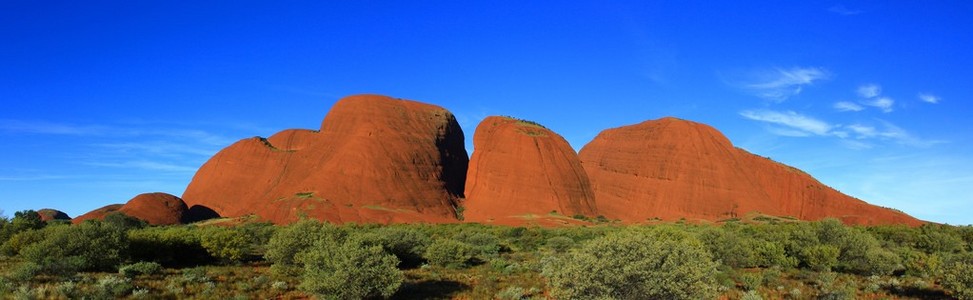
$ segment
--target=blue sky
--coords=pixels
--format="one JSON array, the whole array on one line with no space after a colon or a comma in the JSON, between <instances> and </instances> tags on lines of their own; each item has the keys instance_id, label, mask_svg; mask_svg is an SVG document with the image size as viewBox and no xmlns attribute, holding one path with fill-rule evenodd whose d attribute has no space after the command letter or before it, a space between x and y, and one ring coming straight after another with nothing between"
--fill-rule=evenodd
<instances>
[{"instance_id":1,"label":"blue sky","mask_svg":"<svg viewBox=\"0 0 973 300\"><path fill-rule=\"evenodd\" d=\"M110 203L122 203L138 193L160 191L181 195L196 169L218 150L241 138L270 135L286 128L317 128L330 106L343 95L374 93L438 104L454 112L470 139L477 122L487 115L509 115L537 121L562 134L578 150L601 130L670 115L709 124L724 132L737 146L805 170L832 187L878 205L897 208L922 219L953 224L973 224L973 152L970 80L973 76L973 2L948 1L724 1L621 2L463 1L266 1L13 1L0 1L0 207L8 217L18 210L54 207L74 216Z\"/></svg>"}]
</instances>

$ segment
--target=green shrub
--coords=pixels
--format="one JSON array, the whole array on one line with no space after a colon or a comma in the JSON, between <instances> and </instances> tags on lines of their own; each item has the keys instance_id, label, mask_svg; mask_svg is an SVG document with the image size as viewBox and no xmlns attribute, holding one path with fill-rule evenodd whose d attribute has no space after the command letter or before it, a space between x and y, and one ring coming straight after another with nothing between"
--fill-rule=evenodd
<instances>
[{"instance_id":1,"label":"green shrub","mask_svg":"<svg viewBox=\"0 0 973 300\"><path fill-rule=\"evenodd\" d=\"M117 299L130 293L134 288L130 279L111 275L99 279L97 286L97 295L103 299Z\"/></svg>"},{"instance_id":2,"label":"green shrub","mask_svg":"<svg viewBox=\"0 0 973 300\"><path fill-rule=\"evenodd\" d=\"M877 247L868 250L866 253L866 258L867 264L862 269L866 275L890 275L895 271L903 269L901 258L893 252Z\"/></svg>"},{"instance_id":3,"label":"green shrub","mask_svg":"<svg viewBox=\"0 0 973 300\"><path fill-rule=\"evenodd\" d=\"M427 249L424 256L428 262L432 265L450 268L461 268L469 265L474 255L475 251L473 247L466 243L449 239L437 239Z\"/></svg>"},{"instance_id":4,"label":"green shrub","mask_svg":"<svg viewBox=\"0 0 973 300\"><path fill-rule=\"evenodd\" d=\"M740 225L732 223L727 224L722 227L710 227L705 229L699 234L699 238L706 246L713 256L719 258L723 264L736 268L756 267L753 248L749 246L751 240L742 236L735 231L735 228Z\"/></svg>"},{"instance_id":5,"label":"green shrub","mask_svg":"<svg viewBox=\"0 0 973 300\"><path fill-rule=\"evenodd\" d=\"M125 233L118 229L100 222L94 221L71 226L51 226L43 229L45 238L41 241L28 246L21 251L21 255L25 261L35 263L41 267L42 273L56 275L71 275L78 271L99 271L116 270L117 265L126 259L128 243Z\"/></svg>"},{"instance_id":6,"label":"green shrub","mask_svg":"<svg viewBox=\"0 0 973 300\"><path fill-rule=\"evenodd\" d=\"M272 264L271 269L275 274L282 275L297 276L302 272L303 266L297 260L298 254L307 250L316 242L322 239L327 239L340 243L344 241L347 233L340 228L328 223L324 223L314 220L302 220L277 230L269 240L264 258Z\"/></svg>"},{"instance_id":7,"label":"green shrub","mask_svg":"<svg viewBox=\"0 0 973 300\"><path fill-rule=\"evenodd\" d=\"M494 234L485 232L465 232L454 236L454 239L460 241L464 242L473 247L475 257L481 261L488 261L499 256L502 247L501 246L499 238Z\"/></svg>"},{"instance_id":8,"label":"green shrub","mask_svg":"<svg viewBox=\"0 0 973 300\"><path fill-rule=\"evenodd\" d=\"M109 226L115 227L124 231L135 229L143 228L148 225L146 221L127 215L121 212L116 211L108 214L104 216L103 222Z\"/></svg>"},{"instance_id":9,"label":"green shrub","mask_svg":"<svg viewBox=\"0 0 973 300\"><path fill-rule=\"evenodd\" d=\"M749 291L743 294L740 299L743 300L762 300L763 298L754 290L749 290Z\"/></svg>"},{"instance_id":10,"label":"green shrub","mask_svg":"<svg viewBox=\"0 0 973 300\"><path fill-rule=\"evenodd\" d=\"M965 249L966 244L958 232L954 232L953 227L935 224L925 224L919 228L919 234L916 241L916 248L929 254L938 253L956 253Z\"/></svg>"},{"instance_id":11,"label":"green shrub","mask_svg":"<svg viewBox=\"0 0 973 300\"><path fill-rule=\"evenodd\" d=\"M162 267L159 263L153 262L138 262L133 264L125 265L119 268L118 273L126 277L131 278L140 275L151 275L161 273Z\"/></svg>"},{"instance_id":12,"label":"green shrub","mask_svg":"<svg viewBox=\"0 0 973 300\"><path fill-rule=\"evenodd\" d=\"M829 245L817 245L806 248L800 253L801 260L809 268L816 271L829 271L838 263L839 250L837 247Z\"/></svg>"},{"instance_id":13,"label":"green shrub","mask_svg":"<svg viewBox=\"0 0 973 300\"><path fill-rule=\"evenodd\" d=\"M395 256L385 252L381 246L367 246L354 242L347 242L340 246L333 241L321 240L299 258L305 264L300 289L326 299L361 299L371 297L389 297L397 291L403 280L403 273L395 267L400 263Z\"/></svg>"},{"instance_id":14,"label":"green shrub","mask_svg":"<svg viewBox=\"0 0 973 300\"><path fill-rule=\"evenodd\" d=\"M959 255L953 258L945 265L941 283L943 287L951 296L965 300L973 299L973 254L967 254L963 255Z\"/></svg>"},{"instance_id":15,"label":"green shrub","mask_svg":"<svg viewBox=\"0 0 973 300\"><path fill-rule=\"evenodd\" d=\"M384 250L396 256L400 261L400 268L409 268L416 267L422 264L424 260L423 255L431 241L429 237L422 232L401 227L385 227L355 236L355 240L365 245L375 245L383 247Z\"/></svg>"},{"instance_id":16,"label":"green shrub","mask_svg":"<svg viewBox=\"0 0 973 300\"><path fill-rule=\"evenodd\" d=\"M897 252L902 259L902 263L906 275L924 278L931 278L939 275L943 264L943 259L937 254L929 254L910 248L900 248Z\"/></svg>"},{"instance_id":17,"label":"green shrub","mask_svg":"<svg viewBox=\"0 0 973 300\"><path fill-rule=\"evenodd\" d=\"M252 251L251 237L246 234L246 232L238 228L212 227L208 227L201 233L200 242L207 252L214 257L228 261L236 262L240 262L248 258Z\"/></svg>"},{"instance_id":18,"label":"green shrub","mask_svg":"<svg viewBox=\"0 0 973 300\"><path fill-rule=\"evenodd\" d=\"M563 253L567 251L573 247L575 243L573 239L567 237L559 236L557 237L553 237L548 239L545 244L546 246L555 252L559 253Z\"/></svg>"},{"instance_id":19,"label":"green shrub","mask_svg":"<svg viewBox=\"0 0 973 300\"><path fill-rule=\"evenodd\" d=\"M205 283L210 282L211 278L209 277L205 268L203 267L196 267L192 268L182 269L182 274L181 281L187 283Z\"/></svg>"},{"instance_id":20,"label":"green shrub","mask_svg":"<svg viewBox=\"0 0 973 300\"><path fill-rule=\"evenodd\" d=\"M603 298L626 299L707 299L716 297L717 285L713 276L717 271L717 265L701 243L694 237L664 229L650 231L630 230L609 235L590 241L581 248L573 250L566 255L544 265L544 272L552 288L551 295L560 299L588 299Z\"/></svg>"},{"instance_id":21,"label":"green shrub","mask_svg":"<svg viewBox=\"0 0 973 300\"><path fill-rule=\"evenodd\" d=\"M0 247L0 254L12 257L18 255L23 249L32 244L42 241L45 237L45 230L29 229L14 234L7 239Z\"/></svg>"},{"instance_id":22,"label":"green shrub","mask_svg":"<svg viewBox=\"0 0 973 300\"><path fill-rule=\"evenodd\" d=\"M758 289L762 285L763 281L763 277L759 274L753 273L744 273L739 276L740 282L745 291L754 291Z\"/></svg>"},{"instance_id":23,"label":"green shrub","mask_svg":"<svg viewBox=\"0 0 973 300\"><path fill-rule=\"evenodd\" d=\"M201 230L191 226L166 226L164 227L150 227L132 230L127 233L130 244L130 250L131 258L136 261L153 261L169 267L193 266L212 262L214 259L201 244L200 237Z\"/></svg>"}]
</instances>

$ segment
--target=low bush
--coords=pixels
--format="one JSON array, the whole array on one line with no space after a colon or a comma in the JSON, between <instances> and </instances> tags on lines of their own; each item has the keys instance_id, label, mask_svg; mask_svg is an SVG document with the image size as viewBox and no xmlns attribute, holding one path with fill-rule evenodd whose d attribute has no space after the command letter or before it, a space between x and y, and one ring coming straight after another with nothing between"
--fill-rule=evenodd
<instances>
[{"instance_id":1,"label":"low bush","mask_svg":"<svg viewBox=\"0 0 973 300\"><path fill-rule=\"evenodd\" d=\"M302 220L279 229L275 232L269 240L264 258L272 264L271 269L273 273L280 275L297 276L303 271L303 265L299 263L297 259L300 253L304 252L321 239L327 239L340 243L345 240L347 233L341 228L328 223L324 223L314 220Z\"/></svg>"},{"instance_id":2,"label":"low bush","mask_svg":"<svg viewBox=\"0 0 973 300\"><path fill-rule=\"evenodd\" d=\"M957 255L945 264L941 283L943 287L951 296L965 300L973 299L973 254L968 253L963 255Z\"/></svg>"},{"instance_id":3,"label":"low bush","mask_svg":"<svg viewBox=\"0 0 973 300\"><path fill-rule=\"evenodd\" d=\"M159 263L153 262L138 262L133 264L125 265L119 268L118 272L123 276L130 278L140 275L152 275L160 273L162 271L162 267Z\"/></svg>"},{"instance_id":4,"label":"low bush","mask_svg":"<svg viewBox=\"0 0 973 300\"><path fill-rule=\"evenodd\" d=\"M300 289L326 299L359 299L375 297L389 297L397 291L403 280L403 273L396 268L399 262L395 256L385 252L381 246L370 246L352 241L347 242L340 246L332 240L320 240L299 258L305 264Z\"/></svg>"},{"instance_id":5,"label":"low bush","mask_svg":"<svg viewBox=\"0 0 973 300\"><path fill-rule=\"evenodd\" d=\"M475 250L473 247L466 243L450 239L437 239L427 249L424 255L425 259L432 265L450 268L462 268L468 266L474 256Z\"/></svg>"},{"instance_id":6,"label":"low bush","mask_svg":"<svg viewBox=\"0 0 973 300\"><path fill-rule=\"evenodd\" d=\"M400 268L410 268L417 267L424 262L423 255L431 241L427 235L419 231L403 227L384 227L361 234L354 237L356 241L365 245L375 245L383 247L384 250L396 256L400 261Z\"/></svg>"},{"instance_id":7,"label":"low bush","mask_svg":"<svg viewBox=\"0 0 973 300\"><path fill-rule=\"evenodd\" d=\"M596 299L600 298L629 299L710 299L716 297L717 285L713 276L717 271L717 266L701 242L694 237L664 229L657 230L628 230L596 239L560 258L545 264L544 271L552 288L551 295L560 299Z\"/></svg>"},{"instance_id":8,"label":"low bush","mask_svg":"<svg viewBox=\"0 0 973 300\"><path fill-rule=\"evenodd\" d=\"M837 247L829 245L816 245L804 249L800 254L801 261L809 268L816 271L829 271L837 264L840 251Z\"/></svg>"},{"instance_id":9,"label":"low bush","mask_svg":"<svg viewBox=\"0 0 973 300\"><path fill-rule=\"evenodd\" d=\"M78 271L97 271L116 270L117 266L126 259L128 244L127 238L124 232L118 229L100 222L94 221L71 226L53 226L45 228L44 239L28 246L21 251L21 255L24 260L38 265L41 269L41 273L53 275L71 275Z\"/></svg>"}]
</instances>

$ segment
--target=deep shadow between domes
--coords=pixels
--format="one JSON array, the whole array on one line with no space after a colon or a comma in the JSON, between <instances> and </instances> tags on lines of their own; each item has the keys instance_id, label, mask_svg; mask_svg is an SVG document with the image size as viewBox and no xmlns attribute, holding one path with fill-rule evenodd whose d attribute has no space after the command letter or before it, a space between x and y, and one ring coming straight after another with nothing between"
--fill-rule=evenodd
<instances>
[{"instance_id":1,"label":"deep shadow between domes","mask_svg":"<svg viewBox=\"0 0 973 300\"><path fill-rule=\"evenodd\" d=\"M202 205L194 205L189 208L188 212L184 215L183 219L183 223L187 224L221 217L217 212L210 208Z\"/></svg>"}]
</instances>

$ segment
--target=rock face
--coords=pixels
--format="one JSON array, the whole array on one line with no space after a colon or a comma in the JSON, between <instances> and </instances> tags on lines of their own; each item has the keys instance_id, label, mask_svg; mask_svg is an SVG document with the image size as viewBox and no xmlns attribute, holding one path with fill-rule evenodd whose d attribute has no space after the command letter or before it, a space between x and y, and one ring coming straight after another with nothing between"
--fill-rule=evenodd
<instances>
[{"instance_id":1,"label":"rock face","mask_svg":"<svg viewBox=\"0 0 973 300\"><path fill-rule=\"evenodd\" d=\"M119 210L124 204L111 204L91 211L82 215L78 216L71 220L73 224L78 224L83 222L87 220L103 220L105 216L111 213Z\"/></svg>"},{"instance_id":2,"label":"rock face","mask_svg":"<svg viewBox=\"0 0 973 300\"><path fill-rule=\"evenodd\" d=\"M188 208L184 201L176 196L165 193L144 193L136 196L121 207L118 211L132 217L138 218L144 220L152 225L169 225L185 223L187 216Z\"/></svg>"},{"instance_id":3,"label":"rock face","mask_svg":"<svg viewBox=\"0 0 973 300\"><path fill-rule=\"evenodd\" d=\"M46 222L54 220L71 220L71 217L65 213L61 211L54 209L44 208L46 209L41 209L37 211L40 216L42 220Z\"/></svg>"},{"instance_id":4,"label":"rock face","mask_svg":"<svg viewBox=\"0 0 973 300\"><path fill-rule=\"evenodd\" d=\"M703 124L672 118L664 118L633 125L605 130L581 150L579 156L590 179L600 213L610 218L616 218L629 222L639 222L654 218L669 220L680 218L714 220L731 218L752 212L810 220L833 217L852 224L903 224L918 225L922 222L898 211L874 206L831 189L803 172L734 147L726 137L713 128Z\"/></svg>"},{"instance_id":5,"label":"rock face","mask_svg":"<svg viewBox=\"0 0 973 300\"><path fill-rule=\"evenodd\" d=\"M73 223L80 223L86 220L92 219L103 220L106 215L115 212L119 212L129 216L143 220L152 225L170 225L187 223L189 209L182 199L170 194L169 193L146 193L138 195L124 204L114 204L102 207L77 217L72 220Z\"/></svg>"},{"instance_id":6,"label":"rock face","mask_svg":"<svg viewBox=\"0 0 973 300\"><path fill-rule=\"evenodd\" d=\"M597 215L593 193L586 174L576 153L561 136L537 124L505 117L493 117L485 118L478 126L474 135L474 149L466 181L464 211L465 220L479 222L491 222L501 224L519 224L527 220L550 215L553 210L563 216L583 215L593 217Z\"/></svg>"},{"instance_id":7,"label":"rock face","mask_svg":"<svg viewBox=\"0 0 973 300\"><path fill-rule=\"evenodd\" d=\"M319 131L291 129L280 132L267 139L258 137L242 140L220 151L198 170L183 196L188 205L209 208L225 218L254 214L276 223L294 222L303 216L340 223L349 222L455 222L455 207L462 196L468 161L462 130L450 112L438 106L374 95L358 95L339 100L325 118Z\"/></svg>"}]
</instances>

